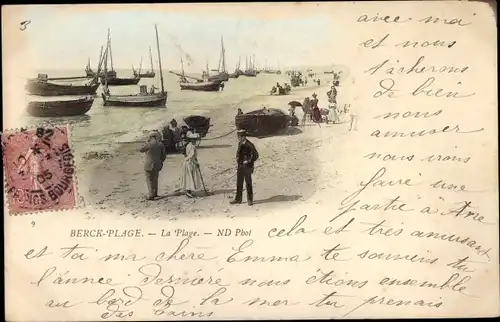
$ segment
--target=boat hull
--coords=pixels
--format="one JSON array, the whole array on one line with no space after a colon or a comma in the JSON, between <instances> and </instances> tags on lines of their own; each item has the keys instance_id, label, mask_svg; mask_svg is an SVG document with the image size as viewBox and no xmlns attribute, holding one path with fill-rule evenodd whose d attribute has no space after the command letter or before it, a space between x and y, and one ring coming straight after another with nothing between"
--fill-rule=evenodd
<instances>
[{"instance_id":1,"label":"boat hull","mask_svg":"<svg viewBox=\"0 0 500 322\"><path fill-rule=\"evenodd\" d=\"M97 73L92 70L86 70L86 75L89 77L95 77ZM117 75L116 71L108 71L107 74L108 74L108 78L113 78L117 76ZM99 73L99 77L104 77L104 71L102 71Z\"/></svg>"},{"instance_id":2,"label":"boat hull","mask_svg":"<svg viewBox=\"0 0 500 322\"><path fill-rule=\"evenodd\" d=\"M289 127L290 121L289 116L278 110L259 110L235 116L235 125L238 130L242 129L246 131L248 136L259 137L272 135L284 130Z\"/></svg>"},{"instance_id":3,"label":"boat hull","mask_svg":"<svg viewBox=\"0 0 500 322\"><path fill-rule=\"evenodd\" d=\"M96 83L88 85L67 85L57 84L49 82L43 81L39 81L36 79L30 79L26 84L25 88L29 93L33 95L46 96L52 96L75 95L95 95L97 90L99 86L99 83Z\"/></svg>"},{"instance_id":4,"label":"boat hull","mask_svg":"<svg viewBox=\"0 0 500 322\"><path fill-rule=\"evenodd\" d=\"M256 77L257 75L257 73L256 72L248 71L246 73L245 71L243 75L249 77Z\"/></svg>"},{"instance_id":5,"label":"boat hull","mask_svg":"<svg viewBox=\"0 0 500 322\"><path fill-rule=\"evenodd\" d=\"M209 76L208 79L210 81L218 81L216 80L223 81L228 81L230 77L229 74L225 73L227 74L220 74L212 76Z\"/></svg>"},{"instance_id":6,"label":"boat hull","mask_svg":"<svg viewBox=\"0 0 500 322\"><path fill-rule=\"evenodd\" d=\"M103 101L103 105L106 106L132 107L156 107L165 108L167 100L167 94L161 95L122 95L124 96L116 95L107 96L102 94Z\"/></svg>"},{"instance_id":7,"label":"boat hull","mask_svg":"<svg viewBox=\"0 0 500 322\"><path fill-rule=\"evenodd\" d=\"M113 78L108 78L107 81L108 85L111 86L120 86L135 85L139 83L140 79L141 78L121 78L115 77ZM106 80L103 78L101 78L101 84L104 85L105 85Z\"/></svg>"},{"instance_id":8,"label":"boat hull","mask_svg":"<svg viewBox=\"0 0 500 322\"><path fill-rule=\"evenodd\" d=\"M221 85L221 81L215 81L215 82L195 83L185 83L181 82L180 84L181 90L203 91L219 91Z\"/></svg>"},{"instance_id":9,"label":"boat hull","mask_svg":"<svg viewBox=\"0 0 500 322\"><path fill-rule=\"evenodd\" d=\"M156 74L154 73L156 72L152 72L150 73L134 73L135 78L136 77L143 78L154 78Z\"/></svg>"},{"instance_id":10,"label":"boat hull","mask_svg":"<svg viewBox=\"0 0 500 322\"><path fill-rule=\"evenodd\" d=\"M58 101L36 102L29 102L27 108L27 112L31 115L37 117L56 117L75 116L82 115L86 113L91 109L94 99L90 98L91 99L82 99L66 101Z\"/></svg>"}]
</instances>

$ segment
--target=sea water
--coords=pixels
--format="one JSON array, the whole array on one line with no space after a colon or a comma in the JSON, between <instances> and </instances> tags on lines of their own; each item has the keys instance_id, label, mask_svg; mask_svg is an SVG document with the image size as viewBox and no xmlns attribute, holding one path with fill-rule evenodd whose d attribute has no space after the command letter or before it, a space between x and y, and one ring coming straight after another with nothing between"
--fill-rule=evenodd
<instances>
[{"instance_id":1,"label":"sea water","mask_svg":"<svg viewBox=\"0 0 500 322\"><path fill-rule=\"evenodd\" d=\"M166 124L174 117L183 126L183 118L190 115L209 115L212 110L221 109L235 115L238 107L243 107L244 113L262 106L250 106L244 102L250 101L257 96L263 96L263 102L274 85L278 82L282 85L286 83L290 84L290 77L283 71L281 75L260 73L255 77L240 76L225 83L224 90L217 92L203 92L180 90L179 77L164 71L164 83L168 96L166 108L150 108L103 106L101 95L103 86L99 86L92 108L84 115L75 117L39 118L30 116L24 111L21 116L25 126L33 126L58 123L72 123L71 141L79 146L80 152L91 151L108 150L115 144L143 139L148 131L157 129ZM158 72L155 78L142 78L138 85L122 86L110 86L110 93L118 95L126 95L139 93L139 85L147 85L148 91L152 84L157 88L161 88ZM75 76L84 76L84 70L55 70L45 71L50 77ZM308 86L314 86L312 79L321 79L321 86L332 80L332 75L322 73L327 69L313 70L317 74L312 78L308 78ZM41 100L62 100L79 98L70 96L48 97L40 97L26 94L26 102ZM117 70L118 77L133 77L131 70ZM217 129L212 128L210 132L215 132L215 136L223 133ZM349 72L343 68L339 67L334 70L342 70L344 76ZM286 106L266 106L270 108L279 108L286 110ZM303 75L308 75L304 69Z\"/></svg>"}]
</instances>

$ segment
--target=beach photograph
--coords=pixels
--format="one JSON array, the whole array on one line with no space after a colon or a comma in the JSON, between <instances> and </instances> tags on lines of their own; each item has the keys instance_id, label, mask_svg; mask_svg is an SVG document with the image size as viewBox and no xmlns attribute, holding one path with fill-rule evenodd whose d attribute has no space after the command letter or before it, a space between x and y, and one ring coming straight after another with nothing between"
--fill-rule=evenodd
<instances>
[{"instance_id":1,"label":"beach photograph","mask_svg":"<svg viewBox=\"0 0 500 322\"><path fill-rule=\"evenodd\" d=\"M15 78L27 108L18 110L18 118L23 125L30 128L69 124L75 162L78 193L81 205L121 216L140 218L173 220L218 214L231 218L245 214L259 216L270 210L313 202L316 191L334 186L341 178L341 164L332 164L357 129L356 103L352 93L355 82L349 67L331 53L324 52L318 41L332 38L332 21L327 15L265 20L256 16L204 15L198 12L141 11L141 15L133 15L133 10L92 12L74 11L71 16L58 14L56 7L45 6L28 9L38 22L25 22L30 52L35 53ZM91 211L87 211L88 218L94 218Z\"/></svg>"}]
</instances>

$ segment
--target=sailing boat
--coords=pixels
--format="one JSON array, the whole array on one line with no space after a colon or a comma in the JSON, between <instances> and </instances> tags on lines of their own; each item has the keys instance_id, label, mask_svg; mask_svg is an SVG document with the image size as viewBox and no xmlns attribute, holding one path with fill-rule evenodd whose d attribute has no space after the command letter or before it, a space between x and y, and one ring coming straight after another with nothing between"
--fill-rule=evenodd
<instances>
[{"instance_id":1,"label":"sailing boat","mask_svg":"<svg viewBox=\"0 0 500 322\"><path fill-rule=\"evenodd\" d=\"M246 62L246 68L243 75L249 77L256 77L257 73L255 70L254 65L250 56L250 60L249 60L247 55Z\"/></svg>"},{"instance_id":2,"label":"sailing boat","mask_svg":"<svg viewBox=\"0 0 500 322\"><path fill-rule=\"evenodd\" d=\"M229 75L227 72L226 67L225 52L224 41L223 43L223 38L221 35L221 51L218 68L217 70L213 70L218 72L218 74L212 76L208 76L208 80L211 81L215 80L228 81L229 79Z\"/></svg>"},{"instance_id":3,"label":"sailing boat","mask_svg":"<svg viewBox=\"0 0 500 322\"><path fill-rule=\"evenodd\" d=\"M107 65L108 56L109 56L111 65L111 71L105 71L104 75L100 75L101 79L101 84L103 85L107 84L108 85L120 86L129 85L135 85L139 83L141 77L126 78L116 77L116 71L114 70L112 52L111 45L110 30L108 29L107 49L106 60L106 67ZM106 75L106 77L103 76Z\"/></svg>"},{"instance_id":4,"label":"sailing boat","mask_svg":"<svg viewBox=\"0 0 500 322\"><path fill-rule=\"evenodd\" d=\"M92 70L90 62L90 56L89 56L87 65L85 69L86 75L91 77L94 76L95 76L95 72ZM101 50L102 51L102 47ZM101 53L102 56L102 52Z\"/></svg>"},{"instance_id":5,"label":"sailing boat","mask_svg":"<svg viewBox=\"0 0 500 322\"><path fill-rule=\"evenodd\" d=\"M154 68L153 65L153 61L151 51L151 47L149 47L150 62L150 66L151 70L149 70L143 73L141 73L142 61L142 56L141 59L141 63L138 73L137 71L133 69L133 72L135 77L146 78L154 78L155 76Z\"/></svg>"},{"instance_id":6,"label":"sailing boat","mask_svg":"<svg viewBox=\"0 0 500 322\"><path fill-rule=\"evenodd\" d=\"M104 76L104 72L101 68L100 71L101 72L97 73L91 68L90 56L88 59L88 63L85 69L86 75L89 77L93 77L97 76L97 75L98 73L101 78L102 77ZM101 48L99 58L99 66L102 66L102 61L104 57L103 54L103 46L101 46ZM116 71L112 70L108 71L108 77L116 77Z\"/></svg>"},{"instance_id":7,"label":"sailing boat","mask_svg":"<svg viewBox=\"0 0 500 322\"><path fill-rule=\"evenodd\" d=\"M140 85L140 94L130 95L112 95L109 91L108 85L107 83L108 79L104 77L105 83L104 92L102 95L104 105L130 107L166 107L167 93L164 88L164 82L162 70L160 49L157 26L155 23L155 28L157 45L159 66L159 70L161 86L161 93L155 93L156 88L153 86L148 94L146 85ZM105 72L107 69L107 58L105 61Z\"/></svg>"},{"instance_id":8,"label":"sailing boat","mask_svg":"<svg viewBox=\"0 0 500 322\"><path fill-rule=\"evenodd\" d=\"M234 72L235 73L230 74L229 77L232 78L237 78L244 73L240 70L241 56L240 56Z\"/></svg>"},{"instance_id":9,"label":"sailing boat","mask_svg":"<svg viewBox=\"0 0 500 322\"><path fill-rule=\"evenodd\" d=\"M180 84L181 90L204 91L219 91L222 86L223 81L220 79L216 79L210 80L210 77L208 73L208 62L205 70L203 74L202 79L190 76L185 75L182 56L181 58L181 64L182 72L181 74L171 71L170 73L180 76ZM196 80L196 82L189 82L188 79Z\"/></svg>"}]
</instances>

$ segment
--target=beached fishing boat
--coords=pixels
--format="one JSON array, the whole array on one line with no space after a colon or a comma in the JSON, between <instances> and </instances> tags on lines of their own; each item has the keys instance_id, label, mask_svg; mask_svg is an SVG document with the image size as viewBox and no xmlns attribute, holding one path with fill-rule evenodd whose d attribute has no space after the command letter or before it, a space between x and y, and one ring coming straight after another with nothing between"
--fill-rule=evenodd
<instances>
[{"instance_id":1,"label":"beached fishing boat","mask_svg":"<svg viewBox=\"0 0 500 322\"><path fill-rule=\"evenodd\" d=\"M199 78L185 75L182 56L181 59L181 68L182 72L178 73L171 71L169 72L180 77L180 83L181 90L202 91L219 91L223 86L223 82L221 79L209 80L208 69L208 62L207 65L207 69L204 74L203 78ZM191 83L188 79L195 81Z\"/></svg>"},{"instance_id":2,"label":"beached fishing boat","mask_svg":"<svg viewBox=\"0 0 500 322\"><path fill-rule=\"evenodd\" d=\"M161 84L161 92L157 93L153 85L148 93L146 85L141 85L139 94L125 95L112 95L109 90L106 77L105 82L104 92L102 95L104 106L136 107L157 107L166 108L167 94L164 88L164 82L162 70L160 49L157 26L155 25L156 38L157 44L160 80ZM106 58L104 66L105 72L107 69L107 60Z\"/></svg>"},{"instance_id":3,"label":"beached fishing boat","mask_svg":"<svg viewBox=\"0 0 500 322\"><path fill-rule=\"evenodd\" d=\"M25 88L29 94L43 96L80 95L95 95L99 84L97 78L81 77L67 77L49 78L47 74L38 74L38 77L33 79L28 79ZM85 79L89 81L86 84L81 82Z\"/></svg>"},{"instance_id":4,"label":"beached fishing boat","mask_svg":"<svg viewBox=\"0 0 500 322\"><path fill-rule=\"evenodd\" d=\"M103 75L100 76L101 80L101 84L104 85L107 83L107 86L120 86L135 85L139 83L141 77L135 76L131 78L129 77L118 77L114 69L113 62L112 49L111 44L110 29L108 29L107 48L105 58L106 65L109 57L110 60L111 70L106 70Z\"/></svg>"},{"instance_id":5,"label":"beached fishing boat","mask_svg":"<svg viewBox=\"0 0 500 322\"><path fill-rule=\"evenodd\" d=\"M38 117L56 117L73 116L82 115L86 113L90 110L92 105L94 101L94 97L85 97L78 99L74 100L52 101L33 101L29 102L27 107L27 111L30 115Z\"/></svg>"},{"instance_id":6,"label":"beached fishing boat","mask_svg":"<svg viewBox=\"0 0 500 322\"><path fill-rule=\"evenodd\" d=\"M282 111L278 109L273 109L264 108L257 110L235 116L235 125L238 130L246 130L248 136L255 136L253 137L265 136L275 134L288 128L290 121L290 117Z\"/></svg>"},{"instance_id":7,"label":"beached fishing boat","mask_svg":"<svg viewBox=\"0 0 500 322\"><path fill-rule=\"evenodd\" d=\"M135 77L146 78L154 78L155 76L154 68L153 65L153 61L151 51L151 47L149 47L150 65L150 70L149 70L145 72L141 72L142 64L142 58L141 56L141 61L139 69L139 71L136 71L133 67L133 73Z\"/></svg>"}]
</instances>

